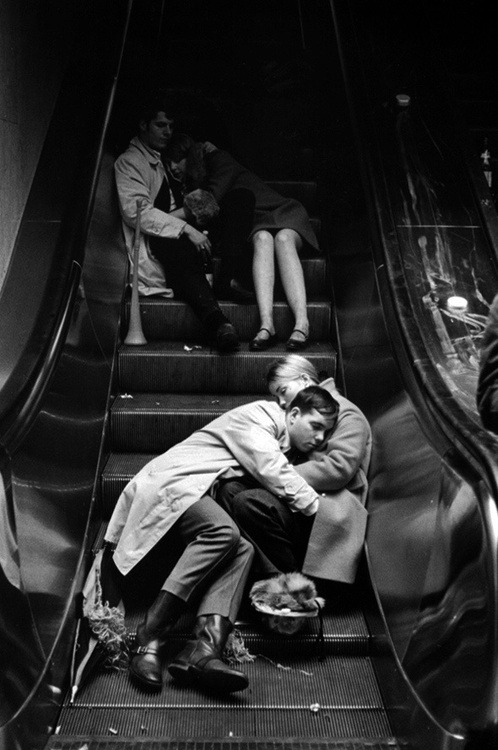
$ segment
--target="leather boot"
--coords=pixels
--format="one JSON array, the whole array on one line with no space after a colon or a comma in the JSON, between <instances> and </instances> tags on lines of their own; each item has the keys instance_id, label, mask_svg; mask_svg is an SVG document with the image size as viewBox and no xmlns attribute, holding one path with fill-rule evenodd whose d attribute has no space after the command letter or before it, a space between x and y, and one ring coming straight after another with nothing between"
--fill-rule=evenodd
<instances>
[{"instance_id":1,"label":"leather boot","mask_svg":"<svg viewBox=\"0 0 498 750\"><path fill-rule=\"evenodd\" d=\"M168 667L169 672L175 680L184 685L193 685L213 691L233 692L245 689L249 683L246 675L242 672L232 668L222 661L222 654L228 637L233 627L230 621L221 615L214 614L198 617L193 634L194 638L190 639L184 648Z\"/></svg>"},{"instance_id":2,"label":"leather boot","mask_svg":"<svg viewBox=\"0 0 498 750\"><path fill-rule=\"evenodd\" d=\"M186 607L184 601L169 592L161 590L157 598L147 611L144 621L138 626L134 653L129 666L130 675L144 687L151 690L160 690L163 684L162 679L163 665L161 655L164 645L165 636L172 628Z\"/></svg>"}]
</instances>

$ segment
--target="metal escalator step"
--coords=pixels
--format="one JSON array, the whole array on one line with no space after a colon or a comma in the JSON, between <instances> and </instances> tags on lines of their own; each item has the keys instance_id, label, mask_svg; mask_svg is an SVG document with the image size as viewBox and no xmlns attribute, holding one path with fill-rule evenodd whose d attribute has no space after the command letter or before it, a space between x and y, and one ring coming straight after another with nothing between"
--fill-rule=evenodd
<instances>
[{"instance_id":1,"label":"metal escalator step","mask_svg":"<svg viewBox=\"0 0 498 750\"><path fill-rule=\"evenodd\" d=\"M244 617L236 622L236 629L240 634L249 653L262 655L266 658L288 658L290 650L298 650L301 658L307 657L314 660L322 655L322 649L318 638L319 630L318 618L310 619L298 634L284 638L266 629L257 619ZM351 606L341 610L341 602L331 601L330 610L325 612L323 618L323 653L327 655L336 654L360 655L365 656L370 654L370 634L363 614L359 606ZM190 634L194 620L193 616L184 616L177 624L167 638L168 650L172 652L179 651ZM138 624L143 620L145 608L126 614L126 625L130 636L134 637Z\"/></svg>"},{"instance_id":2,"label":"metal escalator step","mask_svg":"<svg viewBox=\"0 0 498 750\"><path fill-rule=\"evenodd\" d=\"M206 336L196 316L189 305L179 300L158 298L140 298L141 321L146 340L205 341ZM248 341L252 339L259 327L259 317L256 305L241 305L231 302L222 302L221 307L224 313L237 329L241 340ZM326 300L314 300L307 305L310 328L314 340L326 340L330 337L331 323L331 306ZM294 318L287 303L276 301L274 305L274 316L276 329L283 342L289 337L294 326ZM129 315L129 301L126 308Z\"/></svg>"},{"instance_id":3,"label":"metal escalator step","mask_svg":"<svg viewBox=\"0 0 498 750\"><path fill-rule=\"evenodd\" d=\"M134 392L205 393L262 393L266 395L266 386L264 375L270 363L276 358L286 353L284 344L280 344L264 352L250 352L246 345L241 345L240 351L222 356L206 347L198 348L184 347L179 342L151 342L142 346L122 346L118 355L120 390L127 393ZM304 352L322 375L335 376L336 352L329 343L311 343Z\"/></svg>"},{"instance_id":4,"label":"metal escalator step","mask_svg":"<svg viewBox=\"0 0 498 750\"><path fill-rule=\"evenodd\" d=\"M392 736L372 666L368 657L346 656L331 656L322 661L307 659L291 655L284 661L273 661L268 658L258 658L252 663L241 665L250 680L250 687L240 693L227 696L217 696L178 686L166 675L162 691L157 694L146 694L130 681L126 672L101 671L76 697L73 705L66 704L60 717L58 734L87 736L108 735L111 731L122 737L161 737L197 739L244 737L259 739L278 737L306 738L349 737L377 738Z\"/></svg>"},{"instance_id":5,"label":"metal escalator step","mask_svg":"<svg viewBox=\"0 0 498 750\"><path fill-rule=\"evenodd\" d=\"M121 737L109 737L105 736L89 738L82 736L71 738L53 737L44 750L118 750L175 750L399 750L400 746L393 737L380 737L372 739L360 737L354 738L320 740L316 741L287 739L288 740L274 739L255 740L251 738L237 738L232 740L220 738L212 740L183 740L164 738L152 739Z\"/></svg>"},{"instance_id":6,"label":"metal escalator step","mask_svg":"<svg viewBox=\"0 0 498 750\"><path fill-rule=\"evenodd\" d=\"M186 394L134 393L131 397L117 396L110 410L110 425L112 446L115 451L130 452L162 452L168 449L226 411L242 404L251 402L262 398L262 394Z\"/></svg>"}]
</instances>

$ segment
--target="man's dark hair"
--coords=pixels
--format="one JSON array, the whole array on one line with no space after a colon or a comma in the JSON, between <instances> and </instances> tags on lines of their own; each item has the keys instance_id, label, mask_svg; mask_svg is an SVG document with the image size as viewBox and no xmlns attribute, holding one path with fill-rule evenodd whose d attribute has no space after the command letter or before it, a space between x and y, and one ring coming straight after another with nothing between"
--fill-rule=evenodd
<instances>
[{"instance_id":1,"label":"man's dark hair","mask_svg":"<svg viewBox=\"0 0 498 750\"><path fill-rule=\"evenodd\" d=\"M163 112L170 118L174 120L177 112L177 104L173 95L160 92L155 92L144 97L139 104L137 114L137 124L143 121L148 125L157 115L159 112Z\"/></svg>"},{"instance_id":2,"label":"man's dark hair","mask_svg":"<svg viewBox=\"0 0 498 750\"><path fill-rule=\"evenodd\" d=\"M339 409L339 404L327 390L317 385L310 385L298 392L286 410L288 411L296 407L305 414L315 410L328 418L337 418Z\"/></svg>"}]
</instances>

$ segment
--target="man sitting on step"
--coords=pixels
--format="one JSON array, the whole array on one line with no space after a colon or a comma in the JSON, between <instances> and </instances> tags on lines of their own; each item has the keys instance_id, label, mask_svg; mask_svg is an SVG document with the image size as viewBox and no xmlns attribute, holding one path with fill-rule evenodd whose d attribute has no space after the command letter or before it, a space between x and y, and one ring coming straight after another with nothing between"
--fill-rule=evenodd
<instances>
[{"instance_id":1,"label":"man sitting on step","mask_svg":"<svg viewBox=\"0 0 498 750\"><path fill-rule=\"evenodd\" d=\"M166 637L182 613L193 608L197 617L193 633L182 651L167 668L176 681L210 690L238 691L248 686L245 673L230 667L222 661L222 653L235 621L253 558L253 547L241 536L235 522L210 496L220 478L234 478L247 473L305 517L315 512L320 498L288 461L283 452L291 447L305 453L321 443L336 421L338 404L327 391L317 386L311 386L300 392L285 413L276 403L261 400L230 410L147 464L126 486L119 498L106 533L106 542L115 548L112 561L125 588L129 577L147 585L153 559L154 573L163 581L160 592L137 629L136 650L130 662L130 676L146 689L162 689L163 651Z\"/></svg>"},{"instance_id":2,"label":"man sitting on step","mask_svg":"<svg viewBox=\"0 0 498 750\"><path fill-rule=\"evenodd\" d=\"M143 105L138 118L138 133L131 141L126 151L118 157L115 163L115 177L126 245L132 264L134 236L138 209L140 203L140 227L141 231L138 268L138 290L141 295L160 295L170 297L177 295L188 303L199 318L214 345L222 352L235 351L239 344L238 333L222 311L206 276L203 260L212 253L209 236L184 218L182 187L161 159L173 132L173 105L162 98L154 97ZM245 194L239 191L222 208L226 215L226 221L237 226L252 226L253 202L247 202Z\"/></svg>"}]
</instances>

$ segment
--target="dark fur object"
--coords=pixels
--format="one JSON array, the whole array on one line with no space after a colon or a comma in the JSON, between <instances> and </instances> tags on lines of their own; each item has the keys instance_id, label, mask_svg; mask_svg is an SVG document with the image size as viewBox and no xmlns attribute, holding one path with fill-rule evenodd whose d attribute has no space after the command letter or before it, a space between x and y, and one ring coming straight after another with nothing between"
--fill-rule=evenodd
<instances>
[{"instance_id":1,"label":"dark fur object","mask_svg":"<svg viewBox=\"0 0 498 750\"><path fill-rule=\"evenodd\" d=\"M315 612L324 604L323 599L317 597L315 583L299 572L284 574L257 582L251 587L250 596L252 602L268 606L273 610L284 614L286 610L293 613L302 612Z\"/></svg>"},{"instance_id":2,"label":"dark fur object","mask_svg":"<svg viewBox=\"0 0 498 750\"><path fill-rule=\"evenodd\" d=\"M198 188L184 196L184 208L187 221L200 228L208 226L211 221L218 216L220 209L217 202L211 193L202 189Z\"/></svg>"}]
</instances>

